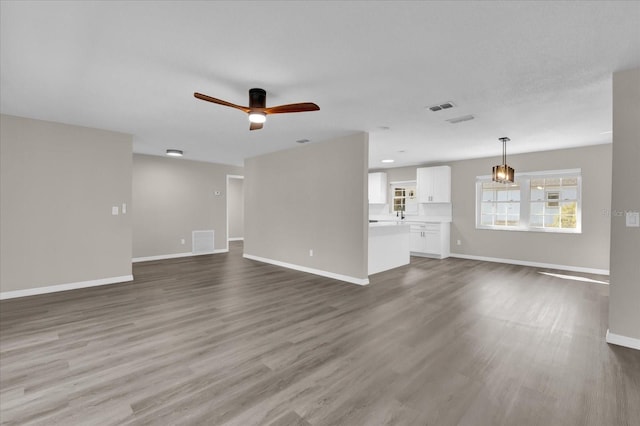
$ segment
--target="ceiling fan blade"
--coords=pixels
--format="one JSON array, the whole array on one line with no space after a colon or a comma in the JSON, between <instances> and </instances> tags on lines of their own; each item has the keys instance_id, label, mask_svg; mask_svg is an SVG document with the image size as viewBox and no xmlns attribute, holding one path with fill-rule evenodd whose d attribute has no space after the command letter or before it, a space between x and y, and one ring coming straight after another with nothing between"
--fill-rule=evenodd
<instances>
[{"instance_id":1,"label":"ceiling fan blade","mask_svg":"<svg viewBox=\"0 0 640 426\"><path fill-rule=\"evenodd\" d=\"M283 105L265 108L264 110L265 114L270 114L291 113L300 112L315 111L320 110L319 106L314 103L306 102L308 103L300 103Z\"/></svg>"},{"instance_id":2,"label":"ceiling fan blade","mask_svg":"<svg viewBox=\"0 0 640 426\"><path fill-rule=\"evenodd\" d=\"M193 97L206 101L238 109L248 114L251 108L243 106L238 105L206 95L196 92L195 92Z\"/></svg>"},{"instance_id":3,"label":"ceiling fan blade","mask_svg":"<svg viewBox=\"0 0 640 426\"><path fill-rule=\"evenodd\" d=\"M262 129L263 127L263 123L257 123L251 122L250 125L250 130L255 130Z\"/></svg>"}]
</instances>

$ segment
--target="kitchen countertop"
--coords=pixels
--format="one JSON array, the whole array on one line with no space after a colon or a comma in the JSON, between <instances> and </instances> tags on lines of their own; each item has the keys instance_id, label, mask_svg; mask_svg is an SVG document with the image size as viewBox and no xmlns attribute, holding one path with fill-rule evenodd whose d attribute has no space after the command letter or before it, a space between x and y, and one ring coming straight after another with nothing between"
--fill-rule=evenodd
<instances>
[{"instance_id":1,"label":"kitchen countertop","mask_svg":"<svg viewBox=\"0 0 640 426\"><path fill-rule=\"evenodd\" d=\"M397 226L408 226L411 224L410 223L402 221L380 221L376 222L370 222L369 225L370 228L384 227Z\"/></svg>"},{"instance_id":2,"label":"kitchen countertop","mask_svg":"<svg viewBox=\"0 0 640 426\"><path fill-rule=\"evenodd\" d=\"M373 216L368 219L378 221L377 223L401 222L406 223L449 223L453 221L450 217L434 216L406 216L404 220L399 220L401 219L394 216Z\"/></svg>"}]
</instances>

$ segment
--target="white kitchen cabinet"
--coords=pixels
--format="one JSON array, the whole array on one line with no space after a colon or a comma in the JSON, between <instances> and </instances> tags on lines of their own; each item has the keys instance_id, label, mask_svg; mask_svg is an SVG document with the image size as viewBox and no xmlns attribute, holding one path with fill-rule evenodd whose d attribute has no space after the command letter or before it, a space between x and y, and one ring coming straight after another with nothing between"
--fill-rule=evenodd
<instances>
[{"instance_id":1,"label":"white kitchen cabinet","mask_svg":"<svg viewBox=\"0 0 640 426\"><path fill-rule=\"evenodd\" d=\"M377 172L375 173L368 173L368 199L369 204L387 204L387 174L384 172Z\"/></svg>"},{"instance_id":2,"label":"white kitchen cabinet","mask_svg":"<svg viewBox=\"0 0 640 426\"><path fill-rule=\"evenodd\" d=\"M449 166L439 166L435 167L417 168L417 181L418 203L451 203L451 170Z\"/></svg>"},{"instance_id":3,"label":"white kitchen cabinet","mask_svg":"<svg viewBox=\"0 0 640 426\"><path fill-rule=\"evenodd\" d=\"M450 224L446 222L437 223L428 222L421 224L411 224L410 249L411 255L442 259L450 256Z\"/></svg>"}]
</instances>

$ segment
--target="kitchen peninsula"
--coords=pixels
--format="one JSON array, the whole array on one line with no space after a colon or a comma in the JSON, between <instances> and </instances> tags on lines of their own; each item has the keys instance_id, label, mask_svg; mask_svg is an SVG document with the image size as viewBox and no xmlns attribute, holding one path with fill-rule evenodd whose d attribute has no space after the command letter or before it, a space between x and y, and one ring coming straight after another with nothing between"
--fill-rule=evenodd
<instances>
[{"instance_id":1,"label":"kitchen peninsula","mask_svg":"<svg viewBox=\"0 0 640 426\"><path fill-rule=\"evenodd\" d=\"M369 275L406 265L410 263L410 224L399 221L387 221L383 222L373 222L369 224L368 263L368 273Z\"/></svg>"}]
</instances>

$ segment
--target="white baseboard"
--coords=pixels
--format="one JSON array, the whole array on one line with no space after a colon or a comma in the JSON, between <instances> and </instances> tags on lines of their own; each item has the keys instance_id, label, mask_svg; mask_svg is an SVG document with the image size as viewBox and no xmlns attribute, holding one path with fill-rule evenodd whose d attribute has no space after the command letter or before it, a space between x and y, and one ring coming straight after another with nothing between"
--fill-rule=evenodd
<instances>
[{"instance_id":1,"label":"white baseboard","mask_svg":"<svg viewBox=\"0 0 640 426\"><path fill-rule=\"evenodd\" d=\"M232 237L228 238L228 241L242 241L245 239L242 237Z\"/></svg>"},{"instance_id":2,"label":"white baseboard","mask_svg":"<svg viewBox=\"0 0 640 426\"><path fill-rule=\"evenodd\" d=\"M451 253L450 257L466 259L501 263L535 267L577 272L587 273L601 275L609 275L611 271L604 269L598 269L582 267L534 262L511 259L507 259L488 257L463 254Z\"/></svg>"},{"instance_id":3,"label":"white baseboard","mask_svg":"<svg viewBox=\"0 0 640 426\"><path fill-rule=\"evenodd\" d=\"M625 336L612 333L607 329L606 336L606 342L612 344L638 350L640 350L640 339L633 338Z\"/></svg>"},{"instance_id":4,"label":"white baseboard","mask_svg":"<svg viewBox=\"0 0 640 426\"><path fill-rule=\"evenodd\" d=\"M338 274L330 272L289 263L275 260L247 254L243 254L243 257L248 259L271 264L278 266L326 277L359 285L369 285L369 278L364 279Z\"/></svg>"},{"instance_id":5,"label":"white baseboard","mask_svg":"<svg viewBox=\"0 0 640 426\"><path fill-rule=\"evenodd\" d=\"M163 260L177 258L196 256L213 254L224 253L230 251L227 249L218 249L211 252L203 253L199 253L195 254L191 252L177 253L172 254L141 257L133 258L132 263L144 262L148 261Z\"/></svg>"},{"instance_id":6,"label":"white baseboard","mask_svg":"<svg viewBox=\"0 0 640 426\"><path fill-rule=\"evenodd\" d=\"M133 280L133 275L124 275L126 276L113 277L101 279L70 283L51 286L32 288L28 289L4 292L0 292L0 300L16 298L35 295L71 290L104 285L113 284L131 281Z\"/></svg>"}]
</instances>

